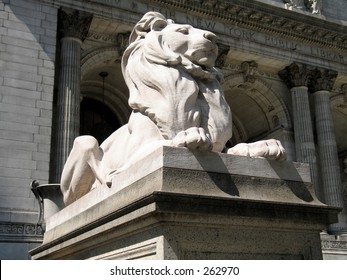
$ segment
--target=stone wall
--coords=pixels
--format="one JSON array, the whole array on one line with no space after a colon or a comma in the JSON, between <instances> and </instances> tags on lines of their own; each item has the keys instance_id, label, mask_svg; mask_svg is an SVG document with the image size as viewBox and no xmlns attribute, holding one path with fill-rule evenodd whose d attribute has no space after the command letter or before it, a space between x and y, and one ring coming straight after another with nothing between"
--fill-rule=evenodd
<instances>
[{"instance_id":1,"label":"stone wall","mask_svg":"<svg viewBox=\"0 0 347 280\"><path fill-rule=\"evenodd\" d=\"M30 182L35 179L43 183L48 183L51 140L54 68L56 45L57 19L57 8L41 4L37 1L19 0L1 0L0 5L0 66L1 70L0 85L0 253L0 259L16 258L17 253L23 256L23 252L27 252L31 242L37 242L40 236L34 232L24 230L29 225L37 222L37 206L34 198L29 188ZM24 242L11 247L11 242L16 242L17 239Z\"/></svg>"}]
</instances>

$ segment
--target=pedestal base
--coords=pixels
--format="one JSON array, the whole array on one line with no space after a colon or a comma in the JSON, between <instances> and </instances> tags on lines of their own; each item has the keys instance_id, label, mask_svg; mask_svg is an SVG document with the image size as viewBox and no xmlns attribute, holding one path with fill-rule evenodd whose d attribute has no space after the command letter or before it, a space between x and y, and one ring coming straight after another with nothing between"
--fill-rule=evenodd
<instances>
[{"instance_id":1,"label":"pedestal base","mask_svg":"<svg viewBox=\"0 0 347 280\"><path fill-rule=\"evenodd\" d=\"M30 252L34 259L277 259L322 259L320 233L328 224L336 222L339 209L328 207L317 200L312 189L308 165L289 162L275 162L262 159L253 159L214 153L193 153L183 148L162 147L153 151L128 169L114 177L111 188L104 186L93 190L85 196L46 220L46 231L43 244Z\"/></svg>"}]
</instances>

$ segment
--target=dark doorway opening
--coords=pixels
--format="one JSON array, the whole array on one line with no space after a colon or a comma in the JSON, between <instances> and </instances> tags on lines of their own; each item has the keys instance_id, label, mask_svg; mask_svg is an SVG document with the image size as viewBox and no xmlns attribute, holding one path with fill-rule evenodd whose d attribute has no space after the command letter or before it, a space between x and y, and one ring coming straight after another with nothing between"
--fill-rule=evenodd
<instances>
[{"instance_id":1,"label":"dark doorway opening","mask_svg":"<svg viewBox=\"0 0 347 280\"><path fill-rule=\"evenodd\" d=\"M114 113L104 104L96 100L88 98L84 98L81 103L80 124L80 135L92 135L97 139L100 144L110 135L116 130L120 127L120 123Z\"/></svg>"}]
</instances>

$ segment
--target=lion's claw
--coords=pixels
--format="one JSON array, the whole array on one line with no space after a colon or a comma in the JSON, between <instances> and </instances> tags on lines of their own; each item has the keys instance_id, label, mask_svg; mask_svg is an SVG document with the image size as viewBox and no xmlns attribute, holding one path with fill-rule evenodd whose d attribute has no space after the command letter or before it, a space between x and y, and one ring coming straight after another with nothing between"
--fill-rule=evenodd
<instances>
[{"instance_id":1,"label":"lion's claw","mask_svg":"<svg viewBox=\"0 0 347 280\"><path fill-rule=\"evenodd\" d=\"M280 141L274 139L265 140L259 141L252 143L242 143L237 145L232 148L228 149L227 153L230 154L243 156L247 156L255 158L260 157L267 158L272 160L274 159L282 161L282 160L286 160L286 152L282 145Z\"/></svg>"},{"instance_id":2,"label":"lion's claw","mask_svg":"<svg viewBox=\"0 0 347 280\"><path fill-rule=\"evenodd\" d=\"M207 135L205 131L203 128L199 127L193 127L183 131L179 132L174 138L172 141L172 145L175 147L186 147L191 150L209 151L212 150L213 145L208 134Z\"/></svg>"}]
</instances>

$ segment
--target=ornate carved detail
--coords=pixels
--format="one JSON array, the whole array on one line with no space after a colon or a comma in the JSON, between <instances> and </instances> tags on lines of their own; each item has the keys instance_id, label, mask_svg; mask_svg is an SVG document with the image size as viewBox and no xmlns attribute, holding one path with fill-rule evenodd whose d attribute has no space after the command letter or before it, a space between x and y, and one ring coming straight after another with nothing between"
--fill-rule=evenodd
<instances>
[{"instance_id":1,"label":"ornate carved detail","mask_svg":"<svg viewBox=\"0 0 347 280\"><path fill-rule=\"evenodd\" d=\"M115 44L119 47L123 49L125 49L128 45L128 41L130 36L130 32L124 33L118 33L114 35L109 34L105 34L93 32L88 32L86 38L93 40L106 42Z\"/></svg>"},{"instance_id":2,"label":"ornate carved detail","mask_svg":"<svg viewBox=\"0 0 347 280\"><path fill-rule=\"evenodd\" d=\"M322 0L304 0L304 3L307 9L313 14L321 14L322 6Z\"/></svg>"},{"instance_id":3,"label":"ornate carved detail","mask_svg":"<svg viewBox=\"0 0 347 280\"><path fill-rule=\"evenodd\" d=\"M279 77L282 79L289 89L299 86L308 86L311 74L311 70L309 66L305 64L295 62L290 65L286 67L278 73Z\"/></svg>"},{"instance_id":4,"label":"ornate carved detail","mask_svg":"<svg viewBox=\"0 0 347 280\"><path fill-rule=\"evenodd\" d=\"M313 93L320 90L324 90L331 91L335 82L336 78L338 74L337 72L329 69L321 68L315 68L312 72L308 86L309 87L309 91Z\"/></svg>"},{"instance_id":5,"label":"ornate carved detail","mask_svg":"<svg viewBox=\"0 0 347 280\"><path fill-rule=\"evenodd\" d=\"M8 235L15 236L24 236L37 237L37 236L41 237L43 234L43 229L40 225L32 224L12 223L1 223L0 226L0 236Z\"/></svg>"},{"instance_id":6,"label":"ornate carved detail","mask_svg":"<svg viewBox=\"0 0 347 280\"><path fill-rule=\"evenodd\" d=\"M92 14L88 13L77 10L67 8L59 9L59 25L60 23L59 29L60 37L75 37L81 39L82 41L86 38L92 19Z\"/></svg>"},{"instance_id":7,"label":"ornate carved detail","mask_svg":"<svg viewBox=\"0 0 347 280\"><path fill-rule=\"evenodd\" d=\"M218 46L218 56L215 63L216 67L221 68L223 68L224 67L226 58L228 53L230 49L230 46L227 46L223 44L217 44Z\"/></svg>"},{"instance_id":8,"label":"ornate carved detail","mask_svg":"<svg viewBox=\"0 0 347 280\"><path fill-rule=\"evenodd\" d=\"M242 62L241 67L242 71L244 75L244 81L247 82L254 83L256 79L256 76L255 76L257 72L258 64L254 61L244 61L246 62Z\"/></svg>"},{"instance_id":9,"label":"ornate carved detail","mask_svg":"<svg viewBox=\"0 0 347 280\"><path fill-rule=\"evenodd\" d=\"M277 34L291 38L296 38L300 40L307 40L327 47L331 47L344 50L347 50L347 34L346 27L332 23L323 22L316 22L313 24L302 22L302 15L298 13L287 17L274 13L273 9L269 9L264 6L256 5L252 2L237 0L233 1L217 0L196 0L192 1L172 0L150 0L144 2L149 2L169 9L188 10L193 14L217 18L221 21L236 24L241 27L257 29L270 33ZM319 8L319 2L315 7L311 0L312 13L316 13ZM284 10L280 13L288 12ZM285 2L294 2L289 0ZM301 3L301 7L305 6ZM297 32L298 28L301 32ZM211 7L213 4L213 10Z\"/></svg>"},{"instance_id":10,"label":"ornate carved detail","mask_svg":"<svg viewBox=\"0 0 347 280\"><path fill-rule=\"evenodd\" d=\"M339 241L323 240L321 243L322 250L332 249L343 250L347 250L347 241Z\"/></svg>"},{"instance_id":11,"label":"ornate carved detail","mask_svg":"<svg viewBox=\"0 0 347 280\"><path fill-rule=\"evenodd\" d=\"M303 5L302 0L283 0L283 2L285 6L286 9L291 10L294 8L299 9L303 9Z\"/></svg>"}]
</instances>

